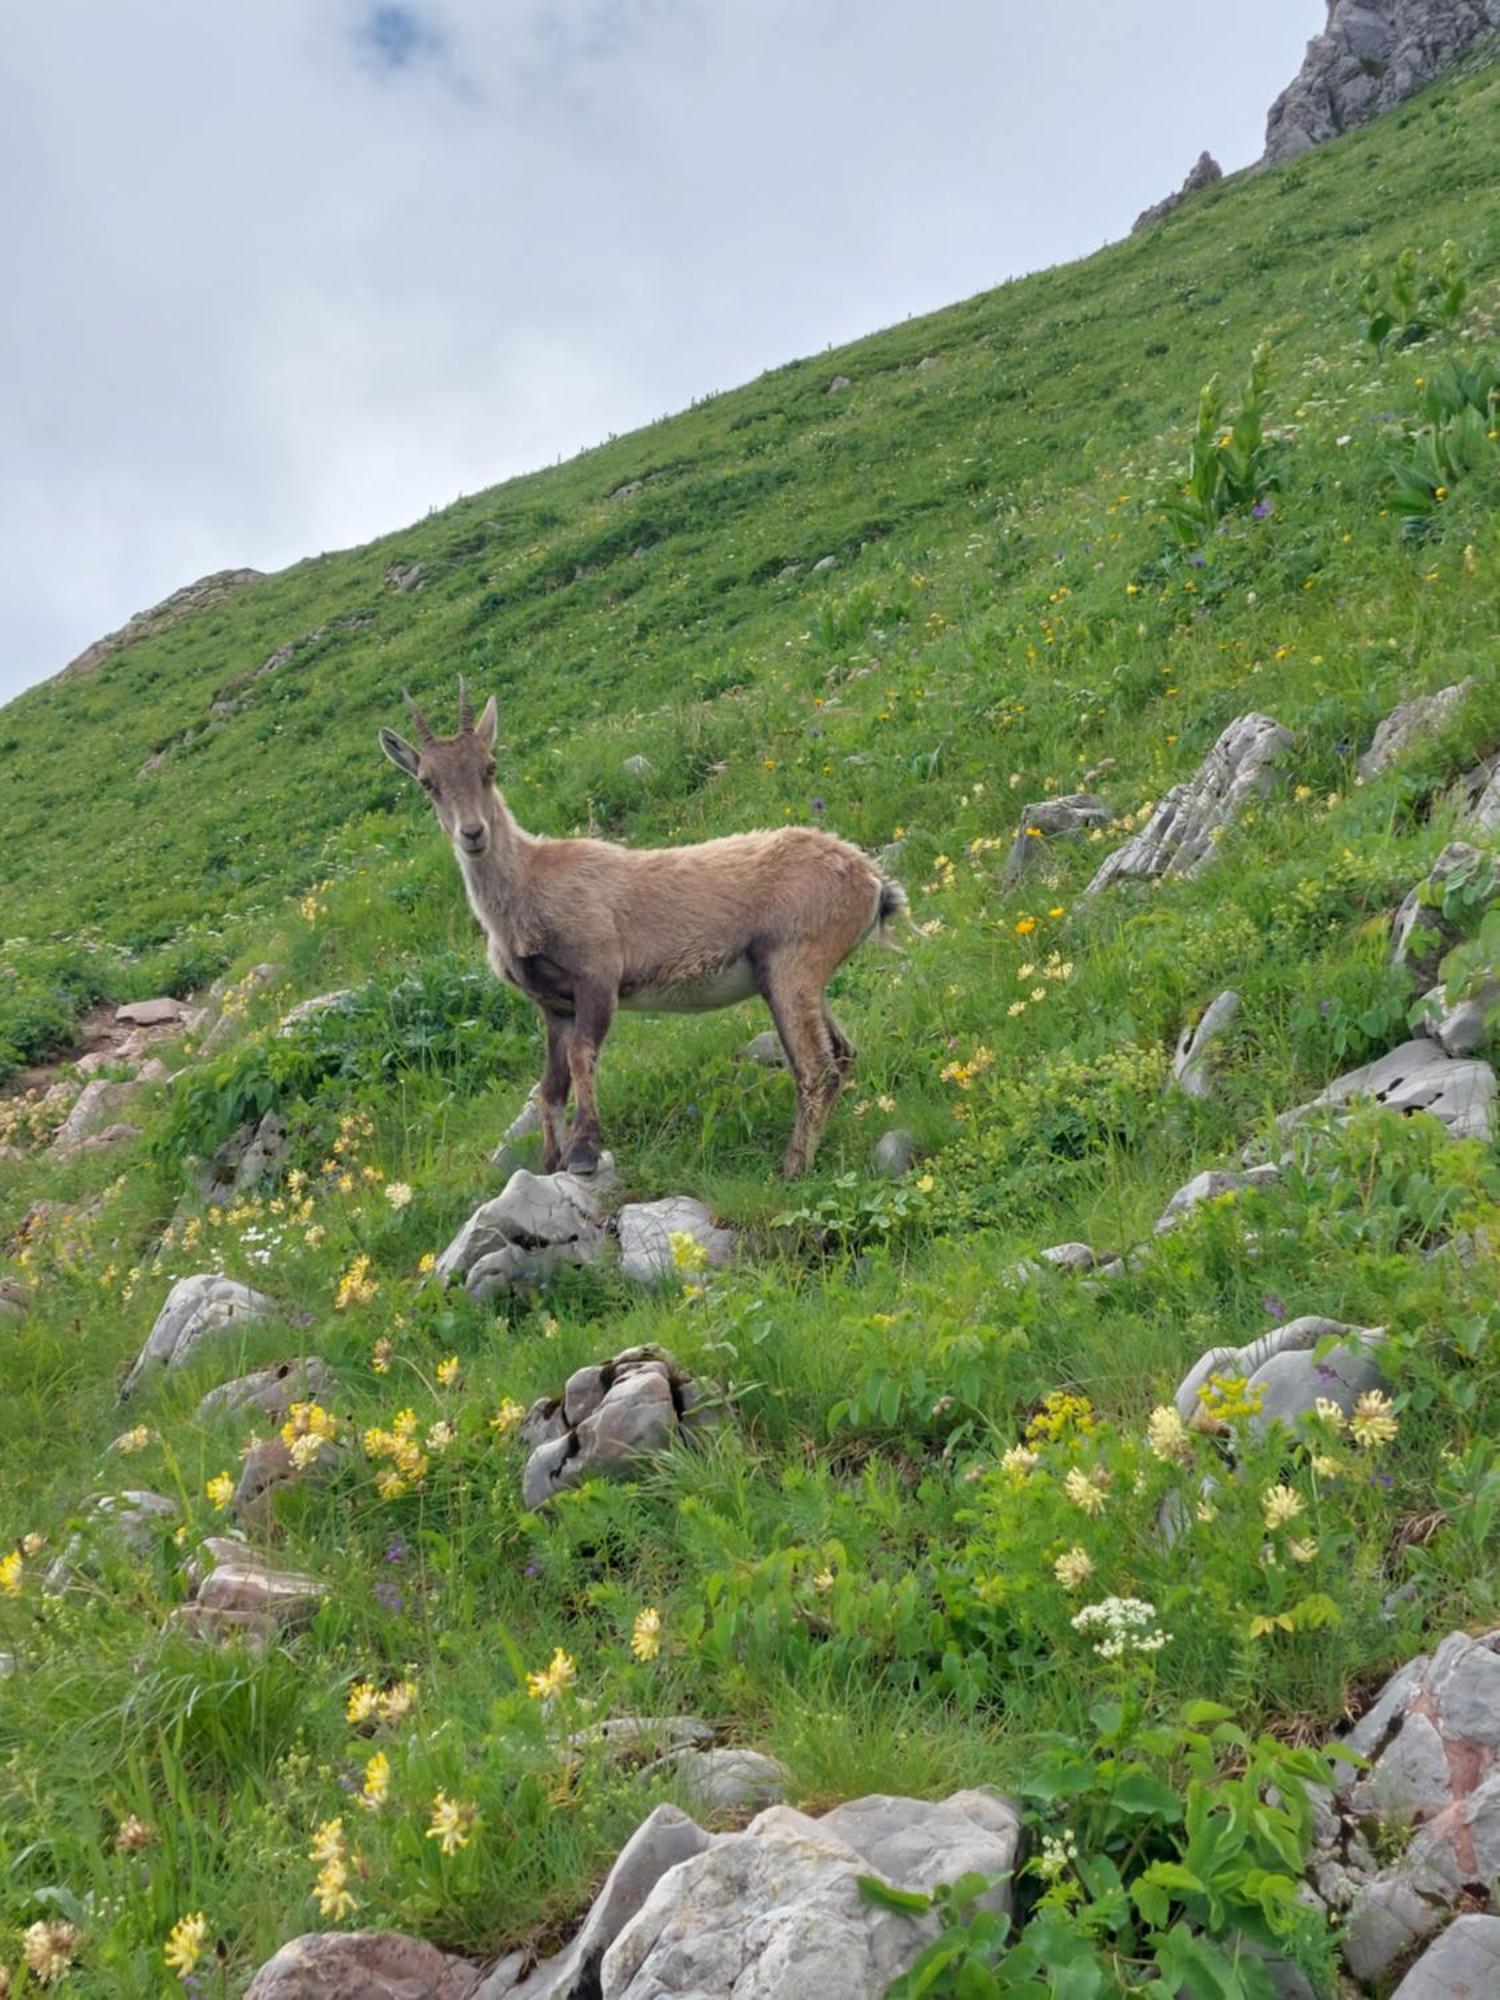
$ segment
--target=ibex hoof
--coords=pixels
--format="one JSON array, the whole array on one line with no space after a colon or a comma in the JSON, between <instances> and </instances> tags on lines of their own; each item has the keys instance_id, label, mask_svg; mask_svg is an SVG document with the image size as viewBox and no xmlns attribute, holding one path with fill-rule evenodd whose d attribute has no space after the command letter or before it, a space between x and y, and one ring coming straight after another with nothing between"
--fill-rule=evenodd
<instances>
[{"instance_id":1,"label":"ibex hoof","mask_svg":"<svg viewBox=\"0 0 1500 2000\"><path fill-rule=\"evenodd\" d=\"M597 1141L583 1140L573 1143L568 1149L565 1161L565 1171L576 1174L591 1174L597 1170L600 1162L600 1148Z\"/></svg>"}]
</instances>

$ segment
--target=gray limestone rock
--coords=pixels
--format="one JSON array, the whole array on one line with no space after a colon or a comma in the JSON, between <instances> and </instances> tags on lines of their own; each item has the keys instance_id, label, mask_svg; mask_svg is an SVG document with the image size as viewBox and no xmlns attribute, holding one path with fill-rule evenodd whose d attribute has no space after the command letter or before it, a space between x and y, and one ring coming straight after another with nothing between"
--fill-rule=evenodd
<instances>
[{"instance_id":1,"label":"gray limestone rock","mask_svg":"<svg viewBox=\"0 0 1500 2000\"><path fill-rule=\"evenodd\" d=\"M489 1156L490 1163L498 1167L509 1176L522 1164L521 1145L523 1141L541 1132L543 1120L539 1083L529 1091L520 1111L512 1121Z\"/></svg>"},{"instance_id":2,"label":"gray limestone rock","mask_svg":"<svg viewBox=\"0 0 1500 2000\"><path fill-rule=\"evenodd\" d=\"M1175 1407L1186 1422L1200 1417L1200 1394L1214 1374L1247 1379L1247 1397L1261 1399L1258 1413L1247 1420L1246 1429L1259 1436L1277 1421L1292 1429L1323 1398L1337 1403L1347 1416L1359 1395L1385 1384L1373 1357L1384 1340L1384 1329L1352 1326L1313 1314L1293 1319L1240 1348L1218 1347L1205 1351L1174 1392ZM1319 1361L1315 1350L1328 1338L1340 1341Z\"/></svg>"},{"instance_id":3,"label":"gray limestone rock","mask_svg":"<svg viewBox=\"0 0 1500 2000\"><path fill-rule=\"evenodd\" d=\"M694 1378L679 1371L672 1356L660 1348L633 1347L603 1364L578 1370L568 1379L562 1398L541 1400L531 1408L519 1431L522 1441L532 1447L523 1475L523 1503L537 1509L560 1492L595 1477L630 1477L643 1461L686 1436L702 1433L723 1419L717 1397Z\"/></svg>"},{"instance_id":4,"label":"gray limestone rock","mask_svg":"<svg viewBox=\"0 0 1500 2000\"><path fill-rule=\"evenodd\" d=\"M746 1809L760 1810L783 1801L790 1777L779 1761L753 1749L726 1747L704 1749L687 1747L672 1752L645 1768L642 1777L669 1777L689 1791L695 1804L703 1811Z\"/></svg>"},{"instance_id":5,"label":"gray limestone rock","mask_svg":"<svg viewBox=\"0 0 1500 2000\"><path fill-rule=\"evenodd\" d=\"M1460 924L1445 915L1442 907L1446 887L1456 877L1469 877L1471 884L1492 895L1499 886L1492 868L1485 874L1481 852L1466 842L1450 842L1440 853L1424 881L1412 889L1402 901L1393 923L1390 955L1392 964L1407 966L1414 980L1426 984L1436 979L1443 959L1463 935Z\"/></svg>"},{"instance_id":6,"label":"gray limestone rock","mask_svg":"<svg viewBox=\"0 0 1500 2000\"><path fill-rule=\"evenodd\" d=\"M1221 1195L1272 1184L1280 1178L1280 1166L1268 1162L1242 1170L1209 1169L1196 1175L1173 1194L1154 1226L1154 1235L1166 1235L1179 1226L1196 1207Z\"/></svg>"},{"instance_id":7,"label":"gray limestone rock","mask_svg":"<svg viewBox=\"0 0 1500 2000\"><path fill-rule=\"evenodd\" d=\"M96 1078L84 1084L67 1116L53 1138L50 1151L59 1158L72 1158L111 1116L130 1103L138 1088L134 1082L112 1082Z\"/></svg>"},{"instance_id":8,"label":"gray limestone rock","mask_svg":"<svg viewBox=\"0 0 1500 2000\"><path fill-rule=\"evenodd\" d=\"M1317 1097L1278 1118L1277 1131L1286 1135L1323 1110L1335 1110L1361 1098L1406 1115L1425 1112L1439 1119L1451 1138L1489 1140L1494 1130L1496 1079L1489 1065L1479 1060L1451 1058L1435 1041L1417 1037L1328 1085Z\"/></svg>"},{"instance_id":9,"label":"gray limestone rock","mask_svg":"<svg viewBox=\"0 0 1500 2000\"><path fill-rule=\"evenodd\" d=\"M880 1797L854 1801L816 1821L781 1805L760 1814L743 1833L721 1835L660 1879L637 1915L623 1928L603 1958L601 2000L657 2000L670 1993L710 2000L825 2000L831 1995L879 1996L936 1934L938 1918L902 1916L865 1901L858 1888L858 1876L874 1872L902 1888L927 1890L969 1871L1005 1878L987 1900L1008 1911L1020 1820L1006 1802L986 1792L963 1792L939 1803Z\"/></svg>"},{"instance_id":10,"label":"gray limestone rock","mask_svg":"<svg viewBox=\"0 0 1500 2000\"><path fill-rule=\"evenodd\" d=\"M1395 762L1413 742L1440 729L1472 691L1475 682L1470 678L1461 682L1399 704L1378 726L1368 748L1357 761L1356 769L1359 782L1368 782Z\"/></svg>"},{"instance_id":11,"label":"gray limestone rock","mask_svg":"<svg viewBox=\"0 0 1500 2000\"><path fill-rule=\"evenodd\" d=\"M1092 794L1078 793L1029 803L1023 806L1017 832L1001 877L1005 885L1013 885L1027 869L1044 860L1058 842L1075 840L1107 825L1112 816L1108 803Z\"/></svg>"},{"instance_id":12,"label":"gray limestone rock","mask_svg":"<svg viewBox=\"0 0 1500 2000\"><path fill-rule=\"evenodd\" d=\"M281 1631L297 1629L313 1617L327 1595L326 1587L308 1574L274 1568L267 1556L231 1536L206 1537L191 1570L197 1586L191 1603L172 1614L169 1624L188 1629L201 1638L231 1635L246 1620Z\"/></svg>"},{"instance_id":13,"label":"gray limestone rock","mask_svg":"<svg viewBox=\"0 0 1500 2000\"><path fill-rule=\"evenodd\" d=\"M147 1555L157 1542L165 1524L177 1518L177 1504L169 1497L146 1490L127 1489L94 1497L86 1504L87 1529L73 1536L50 1565L43 1579L43 1590L49 1595L59 1595L66 1590L92 1543L101 1537L120 1540L134 1555Z\"/></svg>"},{"instance_id":14,"label":"gray limestone rock","mask_svg":"<svg viewBox=\"0 0 1500 2000\"><path fill-rule=\"evenodd\" d=\"M1223 178L1222 169L1211 153L1204 150L1187 175L1181 188L1144 210L1137 218L1132 227L1132 235L1139 233L1175 210L1187 199Z\"/></svg>"},{"instance_id":15,"label":"gray limestone rock","mask_svg":"<svg viewBox=\"0 0 1500 2000\"><path fill-rule=\"evenodd\" d=\"M279 1310L274 1300L242 1283L210 1272L182 1278L173 1286L140 1353L121 1387L119 1401L127 1401L147 1376L159 1370L183 1367L207 1338L237 1331L245 1323L276 1316Z\"/></svg>"},{"instance_id":16,"label":"gray limestone rock","mask_svg":"<svg viewBox=\"0 0 1500 2000\"><path fill-rule=\"evenodd\" d=\"M690 1196L675 1196L647 1203L628 1203L620 1209L617 1220L621 1275L629 1281L649 1288L684 1275L674 1260L672 1236L687 1236L704 1251L711 1266L722 1267L733 1261L736 1247L735 1232L715 1224L711 1211L704 1203Z\"/></svg>"},{"instance_id":17,"label":"gray limestone rock","mask_svg":"<svg viewBox=\"0 0 1500 2000\"><path fill-rule=\"evenodd\" d=\"M517 1169L500 1195L478 1208L439 1257L434 1273L440 1284L460 1279L473 1297L486 1298L519 1284L543 1282L564 1264L588 1265L600 1261L606 1247L603 1196L615 1179L610 1155L604 1154L597 1172L588 1176L566 1173L545 1175Z\"/></svg>"},{"instance_id":18,"label":"gray limestone rock","mask_svg":"<svg viewBox=\"0 0 1500 2000\"><path fill-rule=\"evenodd\" d=\"M888 1179L900 1179L906 1175L919 1157L920 1147L914 1135L902 1128L894 1128L881 1135L873 1150L872 1163L875 1172Z\"/></svg>"},{"instance_id":19,"label":"gray limestone rock","mask_svg":"<svg viewBox=\"0 0 1500 2000\"><path fill-rule=\"evenodd\" d=\"M251 1410L279 1425L294 1401L323 1401L336 1387L336 1379L328 1365L317 1356L305 1356L272 1364L209 1390L197 1407L196 1420L202 1424L225 1414L239 1414Z\"/></svg>"},{"instance_id":20,"label":"gray limestone rock","mask_svg":"<svg viewBox=\"0 0 1500 2000\"><path fill-rule=\"evenodd\" d=\"M388 1931L362 1932L308 1933L285 1944L256 1972L243 2000L473 2000L482 1975L479 1968L420 1939Z\"/></svg>"},{"instance_id":21,"label":"gray limestone rock","mask_svg":"<svg viewBox=\"0 0 1500 2000\"><path fill-rule=\"evenodd\" d=\"M840 393L849 389L852 385L851 380L848 376L840 374L833 377L828 386L827 393L832 394Z\"/></svg>"},{"instance_id":22,"label":"gray limestone rock","mask_svg":"<svg viewBox=\"0 0 1500 2000\"><path fill-rule=\"evenodd\" d=\"M1449 1004L1442 986L1435 987L1425 996L1414 1024L1414 1034L1432 1039L1450 1056L1460 1058L1474 1055L1494 1040L1493 1022L1500 1007L1500 977L1484 977L1474 989Z\"/></svg>"},{"instance_id":23,"label":"gray limestone rock","mask_svg":"<svg viewBox=\"0 0 1500 2000\"><path fill-rule=\"evenodd\" d=\"M1265 165L1288 160L1396 106L1433 81L1500 24L1500 7L1495 0L1329 0L1326 27L1308 43L1301 70L1271 106L1267 123Z\"/></svg>"},{"instance_id":24,"label":"gray limestone rock","mask_svg":"<svg viewBox=\"0 0 1500 2000\"><path fill-rule=\"evenodd\" d=\"M116 1009L115 1021L123 1025L137 1027L160 1027L176 1024L187 1011L183 1002L175 998L163 997L125 1003Z\"/></svg>"},{"instance_id":25,"label":"gray limestone rock","mask_svg":"<svg viewBox=\"0 0 1500 2000\"><path fill-rule=\"evenodd\" d=\"M5 1278L0 1280L0 1319L8 1318L19 1319L24 1315L30 1304L30 1292L19 1280Z\"/></svg>"},{"instance_id":26,"label":"gray limestone rock","mask_svg":"<svg viewBox=\"0 0 1500 2000\"><path fill-rule=\"evenodd\" d=\"M193 1185L199 1201L221 1205L230 1205L238 1194L250 1192L269 1179L284 1158L289 1146L289 1131L284 1119L275 1111L267 1111L258 1122L247 1121L232 1134L196 1172Z\"/></svg>"},{"instance_id":27,"label":"gray limestone rock","mask_svg":"<svg viewBox=\"0 0 1500 2000\"><path fill-rule=\"evenodd\" d=\"M746 1059L770 1068L787 1068L787 1063L784 1049L779 1036L774 1030L765 1030L753 1037L743 1048L742 1054Z\"/></svg>"},{"instance_id":28,"label":"gray limestone rock","mask_svg":"<svg viewBox=\"0 0 1500 2000\"><path fill-rule=\"evenodd\" d=\"M654 775L654 767L649 759L645 755L637 753L623 760L621 768L626 775L638 781L644 781Z\"/></svg>"},{"instance_id":29,"label":"gray limestone rock","mask_svg":"<svg viewBox=\"0 0 1500 2000\"><path fill-rule=\"evenodd\" d=\"M694 1716L653 1716L628 1715L603 1719L572 1732L563 1741L568 1752L581 1755L600 1754L607 1763L629 1763L662 1759L679 1750L703 1750L712 1745L715 1732L709 1724Z\"/></svg>"},{"instance_id":30,"label":"gray limestone rock","mask_svg":"<svg viewBox=\"0 0 1500 2000\"><path fill-rule=\"evenodd\" d=\"M1084 892L1091 895L1122 878L1195 877L1213 863L1219 843L1252 798L1268 796L1279 782L1281 767L1294 741L1291 732L1264 715L1254 713L1238 718L1225 729L1191 780L1172 788L1137 832L1105 859Z\"/></svg>"},{"instance_id":31,"label":"gray limestone rock","mask_svg":"<svg viewBox=\"0 0 1500 2000\"><path fill-rule=\"evenodd\" d=\"M1392 2000L1489 2000L1500 1991L1500 1916L1475 1912L1456 1919L1424 1953L1395 1990Z\"/></svg>"},{"instance_id":32,"label":"gray limestone rock","mask_svg":"<svg viewBox=\"0 0 1500 2000\"><path fill-rule=\"evenodd\" d=\"M1490 838L1500 833L1500 752L1489 757L1450 787L1444 799L1447 805L1463 817L1467 830L1483 838Z\"/></svg>"},{"instance_id":33,"label":"gray limestone rock","mask_svg":"<svg viewBox=\"0 0 1500 2000\"><path fill-rule=\"evenodd\" d=\"M1176 1045L1172 1065L1172 1078L1178 1088L1194 1098L1205 1099L1212 1095L1213 1073L1212 1045L1227 1032L1239 1012L1240 998L1236 991L1226 990L1218 995L1195 1021L1185 1025Z\"/></svg>"}]
</instances>

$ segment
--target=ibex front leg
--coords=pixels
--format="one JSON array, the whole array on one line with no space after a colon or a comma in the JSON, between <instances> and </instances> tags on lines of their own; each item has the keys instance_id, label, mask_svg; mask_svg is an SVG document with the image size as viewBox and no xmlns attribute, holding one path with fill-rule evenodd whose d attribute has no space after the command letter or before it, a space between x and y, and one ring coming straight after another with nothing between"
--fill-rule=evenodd
<instances>
[{"instance_id":1,"label":"ibex front leg","mask_svg":"<svg viewBox=\"0 0 1500 2000\"><path fill-rule=\"evenodd\" d=\"M568 1042L567 1057L575 1103L574 1119L566 1143L565 1164L568 1171L586 1173L596 1170L603 1144L595 1097L595 1075L600 1049L612 1023L616 1002L615 990L595 983L580 983L575 987L572 1031Z\"/></svg>"},{"instance_id":2,"label":"ibex front leg","mask_svg":"<svg viewBox=\"0 0 1500 2000\"><path fill-rule=\"evenodd\" d=\"M543 1009L547 1036L546 1062L539 1089L542 1130L542 1170L546 1173L555 1173L562 1166L567 1105L571 1087L569 1052L573 1028L573 1018Z\"/></svg>"}]
</instances>

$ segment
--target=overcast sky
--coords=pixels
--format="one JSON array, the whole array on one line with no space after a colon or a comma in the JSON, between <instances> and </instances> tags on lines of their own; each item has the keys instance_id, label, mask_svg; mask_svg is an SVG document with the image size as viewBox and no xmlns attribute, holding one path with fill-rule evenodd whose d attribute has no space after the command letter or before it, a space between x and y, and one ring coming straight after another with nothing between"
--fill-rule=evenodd
<instances>
[{"instance_id":1,"label":"overcast sky","mask_svg":"<svg viewBox=\"0 0 1500 2000\"><path fill-rule=\"evenodd\" d=\"M1266 109L1325 16L1317 0L832 0L410 0L9 0L0 34L0 700L54 672L87 643L195 576L232 565L267 569L396 529L435 506L624 430L781 363L1092 249L1125 233L1138 210L1176 185L1204 145L1230 170L1259 155Z\"/></svg>"}]
</instances>

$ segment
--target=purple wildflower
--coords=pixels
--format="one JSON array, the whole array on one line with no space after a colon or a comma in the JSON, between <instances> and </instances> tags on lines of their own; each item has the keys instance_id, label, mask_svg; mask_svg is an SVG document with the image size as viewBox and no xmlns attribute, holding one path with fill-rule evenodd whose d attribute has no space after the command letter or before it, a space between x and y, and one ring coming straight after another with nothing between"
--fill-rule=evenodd
<instances>
[{"instance_id":1,"label":"purple wildflower","mask_svg":"<svg viewBox=\"0 0 1500 2000\"><path fill-rule=\"evenodd\" d=\"M407 1554L407 1548L402 1536L398 1534L391 1539L384 1552L384 1561L389 1564L399 1564L405 1561Z\"/></svg>"},{"instance_id":2,"label":"purple wildflower","mask_svg":"<svg viewBox=\"0 0 1500 2000\"><path fill-rule=\"evenodd\" d=\"M1269 517L1273 510L1272 503L1269 497L1263 497L1254 504L1251 510L1252 516L1260 521Z\"/></svg>"},{"instance_id":3,"label":"purple wildflower","mask_svg":"<svg viewBox=\"0 0 1500 2000\"><path fill-rule=\"evenodd\" d=\"M1280 1320L1286 1318L1286 1307L1278 1297L1268 1294L1262 1299L1262 1309L1273 1318Z\"/></svg>"},{"instance_id":4,"label":"purple wildflower","mask_svg":"<svg viewBox=\"0 0 1500 2000\"><path fill-rule=\"evenodd\" d=\"M825 809L825 801L820 797L814 797L811 801L811 810L816 813L822 813Z\"/></svg>"},{"instance_id":5,"label":"purple wildflower","mask_svg":"<svg viewBox=\"0 0 1500 2000\"><path fill-rule=\"evenodd\" d=\"M394 1615L401 1611L404 1601L402 1593L394 1581L382 1579L375 1584L373 1594L376 1600L384 1610Z\"/></svg>"},{"instance_id":6,"label":"purple wildflower","mask_svg":"<svg viewBox=\"0 0 1500 2000\"><path fill-rule=\"evenodd\" d=\"M1190 559L1192 566L1201 568L1206 566L1207 558L1201 551L1194 553Z\"/></svg>"}]
</instances>

